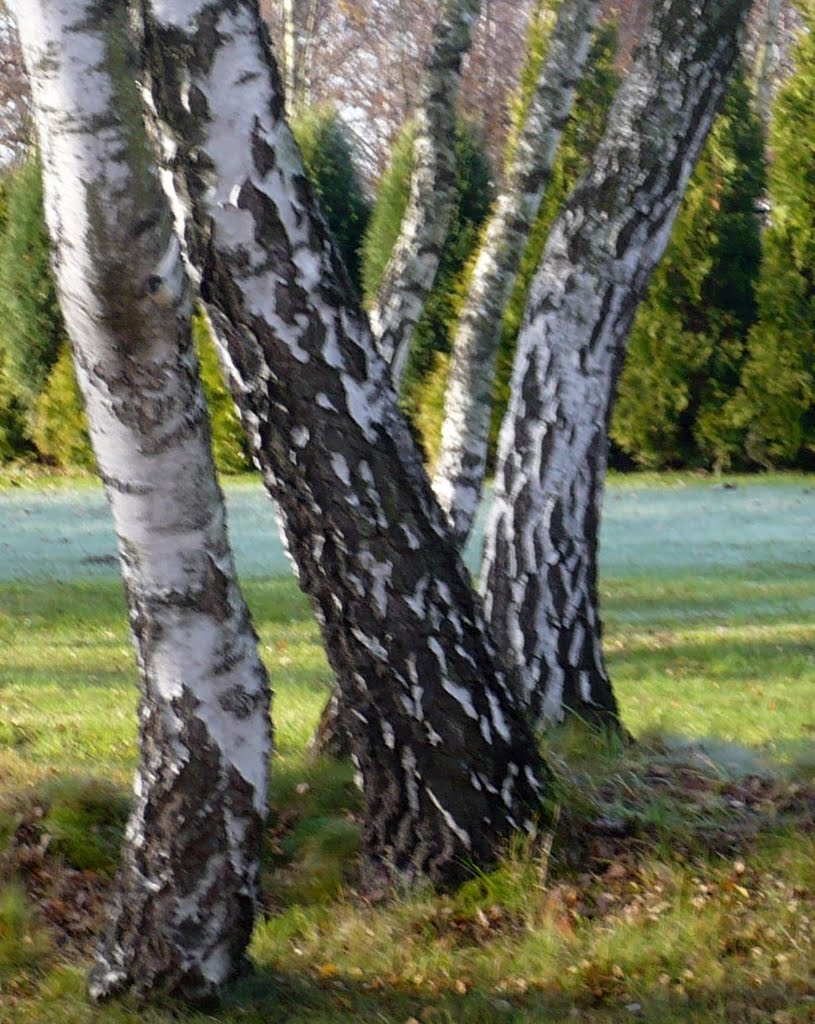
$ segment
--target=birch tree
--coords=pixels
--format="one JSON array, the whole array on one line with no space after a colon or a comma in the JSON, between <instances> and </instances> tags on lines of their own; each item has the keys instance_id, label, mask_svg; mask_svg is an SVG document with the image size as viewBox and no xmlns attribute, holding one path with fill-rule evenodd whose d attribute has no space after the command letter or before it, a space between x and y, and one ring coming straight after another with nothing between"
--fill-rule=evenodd
<instances>
[{"instance_id":1,"label":"birch tree","mask_svg":"<svg viewBox=\"0 0 815 1024\"><path fill-rule=\"evenodd\" d=\"M18 37L5 3L0 2L0 163L16 160L23 156L30 141L29 108L30 98L21 56Z\"/></svg>"},{"instance_id":2,"label":"birch tree","mask_svg":"<svg viewBox=\"0 0 815 1024\"><path fill-rule=\"evenodd\" d=\"M568 711L585 718L616 722L617 710L602 652L597 586L597 540L606 458L608 423L631 323L651 273L663 253L683 193L734 68L749 3L745 0L657 0L637 57L613 105L605 135L586 174L565 205L553 229L531 291L514 366L511 404L501 432L495 492L481 576L485 605L494 636L509 664L511 683L537 724L561 720Z\"/></svg>"},{"instance_id":3,"label":"birch tree","mask_svg":"<svg viewBox=\"0 0 815 1024\"><path fill-rule=\"evenodd\" d=\"M145 6L144 89L153 96L155 129L166 165L163 174L185 228L189 254L220 345L229 380L268 492L278 504L302 587L312 598L348 714L353 752L364 791L363 857L367 883L374 887L393 877L409 881L422 875L446 883L465 874L468 864L491 864L514 828L533 830L547 776L497 664L477 600L397 404L391 380L317 207L285 119L279 78L254 0L164 0Z\"/></svg>"},{"instance_id":4,"label":"birch tree","mask_svg":"<svg viewBox=\"0 0 815 1024\"><path fill-rule=\"evenodd\" d=\"M502 317L513 288L520 262L551 176L560 141L588 55L601 0L563 0L558 16L505 178L478 255L455 332L446 395L441 445L433 487L459 544L465 544L477 510L485 474L495 366Z\"/></svg>"},{"instance_id":5,"label":"birch tree","mask_svg":"<svg viewBox=\"0 0 815 1024\"><path fill-rule=\"evenodd\" d=\"M766 131L769 127L772 111L773 89L780 56L779 40L781 29L781 14L782 0L767 0L766 9L761 31L761 36L756 68L756 103L759 114Z\"/></svg>"},{"instance_id":6,"label":"birch tree","mask_svg":"<svg viewBox=\"0 0 815 1024\"><path fill-rule=\"evenodd\" d=\"M481 0L440 0L440 8L422 78L422 100L416 118L416 134L410 196L400 232L370 315L371 325L385 358L390 364L393 381L398 389L407 359L414 330L421 317L436 276L449 227L454 197L456 100L460 84L462 59L470 48L474 26L480 12Z\"/></svg>"},{"instance_id":7,"label":"birch tree","mask_svg":"<svg viewBox=\"0 0 815 1024\"><path fill-rule=\"evenodd\" d=\"M27 0L20 28L31 81L45 177L47 218L54 246L54 264L97 459L117 531L121 565L141 681L139 716L140 758L135 780L135 797L109 919L89 979L90 996L98 1000L130 987L143 994L157 988L195 1001L240 971L255 915L269 751L268 684L248 612L238 587L227 537L224 507L211 458L208 423L190 333L191 297L169 209L151 161L143 124L125 6L88 0Z\"/></svg>"}]
</instances>

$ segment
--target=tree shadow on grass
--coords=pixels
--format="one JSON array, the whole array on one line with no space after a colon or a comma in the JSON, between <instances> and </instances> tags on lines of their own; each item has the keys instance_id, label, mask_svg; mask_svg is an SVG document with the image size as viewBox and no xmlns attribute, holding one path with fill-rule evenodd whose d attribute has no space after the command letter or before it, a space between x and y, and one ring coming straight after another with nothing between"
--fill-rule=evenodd
<instances>
[{"instance_id":1,"label":"tree shadow on grass","mask_svg":"<svg viewBox=\"0 0 815 1024\"><path fill-rule=\"evenodd\" d=\"M512 848L503 862L446 895L421 891L373 906L356 893L359 801L347 763L294 761L276 773L264 873L268 903L255 938L256 972L227 991L217 1011L189 1018L248 1024L344 1024L348 1022L465 1024L632 1021L731 1024L796 1024L815 1020L812 921L815 917L815 785L786 773L726 773L695 746L677 750L653 740L628 748L589 749L584 737L551 739L548 753L558 775L561 817L552 846L528 844ZM17 877L45 914L55 901L67 922L84 913L63 881L72 870L68 826L84 841L87 821L122 828L121 790L106 790L90 780L83 784L52 786L50 806L39 796L40 812L18 804L11 824L27 844ZM82 963L89 951L49 917L57 947ZM43 834L63 829L62 846L43 844ZM47 888L50 875L62 886L57 896ZM104 886L97 876L96 896L104 901Z\"/></svg>"},{"instance_id":2,"label":"tree shadow on grass","mask_svg":"<svg viewBox=\"0 0 815 1024\"><path fill-rule=\"evenodd\" d=\"M810 637L792 637L774 634L774 630L758 631L755 637L739 637L740 629L726 629L698 640L676 639L671 631L660 630L648 636L627 642L622 650L609 649L607 658L611 671L618 665L623 667L627 678L657 676L669 685L674 685L685 677L703 677L708 682L743 684L754 679L764 681L776 676L787 681L793 669L815 675L815 624Z\"/></svg>"},{"instance_id":3,"label":"tree shadow on grass","mask_svg":"<svg viewBox=\"0 0 815 1024\"><path fill-rule=\"evenodd\" d=\"M408 1024L411 1020L431 1024L564 1024L571 1021L602 1024L643 1020L653 1024L726 1024L771 1024L775 1021L801 1022L815 1020L815 996L810 986L778 981L742 986L724 985L704 992L688 984L680 994L662 986L637 991L636 997L623 991L594 995L589 992L570 995L558 990L558 986L529 986L523 994L475 986L463 994L452 991L423 992L417 987L393 987L378 979L363 982L340 973L321 979L307 972L283 974L264 968L228 990L215 1019L231 1020L233 1013L248 1024L359 1024ZM449 990L456 980L450 979Z\"/></svg>"}]
</instances>

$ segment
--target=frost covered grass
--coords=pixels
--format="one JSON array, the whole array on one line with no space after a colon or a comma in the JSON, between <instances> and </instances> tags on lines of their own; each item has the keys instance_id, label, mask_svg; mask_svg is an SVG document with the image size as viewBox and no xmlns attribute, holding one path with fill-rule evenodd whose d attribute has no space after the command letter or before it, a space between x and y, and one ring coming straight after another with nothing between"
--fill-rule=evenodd
<instances>
[{"instance_id":1,"label":"frost covered grass","mask_svg":"<svg viewBox=\"0 0 815 1024\"><path fill-rule=\"evenodd\" d=\"M188 1021L460 1024L624 1021L785 1024L815 1020L815 581L808 480L795 477L721 491L680 478L661 478L638 490L627 478L607 530L603 592L609 659L627 726L640 742L631 747L572 728L550 738L545 746L558 778L559 821L552 840L511 848L500 867L445 895L414 891L386 904L369 905L355 891L359 804L348 765L310 761L305 747L331 681L306 602L288 578L248 578L246 588L275 688L276 740L265 873L266 908L252 944L256 973L227 994L220 1011L180 1016ZM135 675L120 586L104 563L96 577L55 583L36 573L0 586L0 1021L10 1024L169 1024L178 1017L169 1007L147 1010L130 1004L91 1008L84 1001L83 974L115 861L135 754Z\"/></svg>"}]
</instances>

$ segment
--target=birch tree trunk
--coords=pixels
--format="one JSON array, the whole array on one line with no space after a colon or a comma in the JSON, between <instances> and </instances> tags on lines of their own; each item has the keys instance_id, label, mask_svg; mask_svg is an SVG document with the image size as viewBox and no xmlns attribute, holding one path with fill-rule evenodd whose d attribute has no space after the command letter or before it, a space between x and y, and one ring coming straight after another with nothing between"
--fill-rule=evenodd
<instances>
[{"instance_id":1,"label":"birch tree trunk","mask_svg":"<svg viewBox=\"0 0 815 1024\"><path fill-rule=\"evenodd\" d=\"M296 108L297 92L297 25L295 11L295 0L282 0L283 30L284 51L283 56L283 63L285 82L285 89L286 111L290 118Z\"/></svg>"},{"instance_id":2,"label":"birch tree trunk","mask_svg":"<svg viewBox=\"0 0 815 1024\"><path fill-rule=\"evenodd\" d=\"M455 538L462 547L466 542L478 507L485 473L495 365L503 313L513 289L519 265L551 175L561 136L569 115L590 48L592 34L601 0L563 0L515 151L480 250L454 337L439 456L433 488L451 523Z\"/></svg>"},{"instance_id":3,"label":"birch tree trunk","mask_svg":"<svg viewBox=\"0 0 815 1024\"><path fill-rule=\"evenodd\" d=\"M414 331L422 315L436 276L449 229L455 193L455 169L456 101L460 83L462 59L471 47L473 30L481 9L480 0L440 0L440 13L434 26L430 51L423 70L421 103L417 115L417 133L414 145L414 161L409 198L402 225L370 316L372 329L386 360L390 363L393 381L398 391L409 353Z\"/></svg>"},{"instance_id":4,"label":"birch tree trunk","mask_svg":"<svg viewBox=\"0 0 815 1024\"><path fill-rule=\"evenodd\" d=\"M779 44L781 12L781 0L767 0L760 50L757 56L756 105L766 132L769 127L772 114L773 89L780 56L779 51Z\"/></svg>"},{"instance_id":5,"label":"birch tree trunk","mask_svg":"<svg viewBox=\"0 0 815 1024\"><path fill-rule=\"evenodd\" d=\"M280 507L301 585L312 598L345 705L365 800L363 846L368 885L379 887L388 878L452 881L466 872L468 864L491 864L513 828L533 829L546 777L532 738L498 670L476 598L397 405L389 375L322 219L285 120L278 76L254 0L187 0L147 6L144 60L147 89L152 87L162 148L172 167L176 208L186 216L186 238L228 371L230 383L267 489Z\"/></svg>"},{"instance_id":6,"label":"birch tree trunk","mask_svg":"<svg viewBox=\"0 0 815 1024\"><path fill-rule=\"evenodd\" d=\"M608 128L589 169L558 217L532 287L514 367L511 404L500 435L495 501L490 520L482 576L486 610L496 641L509 661L511 682L538 725L562 720L567 711L586 718L615 722L617 710L602 652L597 589L597 540L606 456L608 422L631 323L651 273L663 253L683 193L732 72L749 3L745 0L657 0L637 57L611 109Z\"/></svg>"},{"instance_id":7,"label":"birch tree trunk","mask_svg":"<svg viewBox=\"0 0 815 1024\"><path fill-rule=\"evenodd\" d=\"M238 589L210 447L209 427L190 331L191 296L170 211L154 169L143 124L125 6L89 0L29 0L19 21L26 62L30 73L45 176L47 219L54 246L54 265L99 469L113 514L141 681L139 764L135 780L135 796L109 920L89 978L89 994L98 1000L130 987L145 995L156 988L194 1001L206 997L241 969L255 914L270 745L267 679L246 605Z\"/></svg>"}]
</instances>

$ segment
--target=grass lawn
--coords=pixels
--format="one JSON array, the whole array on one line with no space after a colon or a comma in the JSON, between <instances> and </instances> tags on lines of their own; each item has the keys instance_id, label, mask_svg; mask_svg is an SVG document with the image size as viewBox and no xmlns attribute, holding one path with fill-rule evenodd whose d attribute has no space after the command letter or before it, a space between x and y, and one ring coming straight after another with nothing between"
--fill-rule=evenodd
<instances>
[{"instance_id":1,"label":"grass lawn","mask_svg":"<svg viewBox=\"0 0 815 1024\"><path fill-rule=\"evenodd\" d=\"M801 477L738 479L734 490L685 476L612 480L604 526L601 582L609 662L627 726L641 741L629 748L571 729L549 738L545 748L559 780L560 818L550 844L513 847L497 871L476 877L454 893L413 892L386 904L369 905L354 892L358 802L348 765L309 761L304 750L331 679L306 602L282 568L268 505L255 484L244 480L227 490L238 559L274 686L276 740L265 873L266 908L252 943L255 974L229 991L217 1011L179 1014L184 1021L435 1024L645 1021L815 1023L815 481ZM116 862L135 754L135 673L110 533L98 489L83 482L0 478L0 1024L167 1024L180 1018L176 1008L147 1009L126 1003L93 1009L83 999L84 972Z\"/></svg>"}]
</instances>

